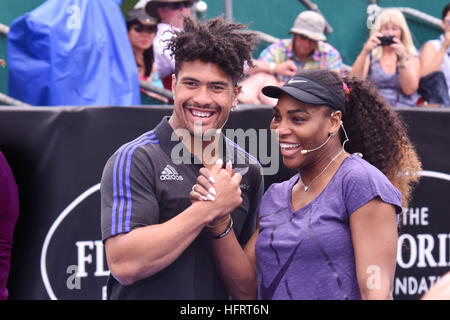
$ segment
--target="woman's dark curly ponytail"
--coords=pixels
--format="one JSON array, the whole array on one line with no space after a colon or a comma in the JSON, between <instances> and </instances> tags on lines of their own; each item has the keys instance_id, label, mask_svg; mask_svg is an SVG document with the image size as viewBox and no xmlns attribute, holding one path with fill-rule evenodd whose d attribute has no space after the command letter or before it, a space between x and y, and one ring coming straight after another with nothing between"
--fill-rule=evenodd
<instances>
[{"instance_id":1,"label":"woman's dark curly ponytail","mask_svg":"<svg viewBox=\"0 0 450 320\"><path fill-rule=\"evenodd\" d=\"M359 152L363 154L365 159L384 173L403 195L403 206L406 207L409 203L412 184L418 182L421 169L421 163L409 138L404 124L397 113L384 99L378 92L375 86L370 81L352 77L343 79L351 91L346 102L346 112L343 116L343 122L350 139L346 146L348 153Z\"/></svg>"},{"instance_id":2,"label":"woman's dark curly ponytail","mask_svg":"<svg viewBox=\"0 0 450 320\"><path fill-rule=\"evenodd\" d=\"M328 70L303 70L302 73L319 81L333 90L346 101L345 105L346 111L343 115L342 121L349 138L345 146L346 151L350 153L359 153L363 154L364 159L379 169L399 190L403 196L403 207L408 205L413 184L419 180L419 173L421 169L421 163L409 138L405 126L397 113L384 99L370 81L348 76L343 79L336 73ZM349 92L345 91L343 83L347 85ZM341 142L345 139L343 132L341 132Z\"/></svg>"}]
</instances>

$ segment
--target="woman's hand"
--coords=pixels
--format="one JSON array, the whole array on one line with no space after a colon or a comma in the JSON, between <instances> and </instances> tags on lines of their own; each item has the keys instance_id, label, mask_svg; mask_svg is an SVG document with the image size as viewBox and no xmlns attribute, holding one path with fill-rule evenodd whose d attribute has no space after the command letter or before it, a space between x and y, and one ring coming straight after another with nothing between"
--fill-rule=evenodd
<instances>
[{"instance_id":1,"label":"woman's hand","mask_svg":"<svg viewBox=\"0 0 450 320\"><path fill-rule=\"evenodd\" d=\"M394 37L393 40L395 42L390 45L394 50L398 58L398 63L400 64L404 64L406 60L407 56L406 49L403 43L398 38Z\"/></svg>"},{"instance_id":2,"label":"woman's hand","mask_svg":"<svg viewBox=\"0 0 450 320\"><path fill-rule=\"evenodd\" d=\"M362 51L367 55L369 53L375 48L380 45L381 45L380 37L383 37L383 34L379 32L375 33L369 37L364 46Z\"/></svg>"},{"instance_id":3,"label":"woman's hand","mask_svg":"<svg viewBox=\"0 0 450 320\"><path fill-rule=\"evenodd\" d=\"M215 199L216 191L214 185L216 182L212 173L206 168L204 167L199 170L200 175L197 179L197 183L192 187L192 191L190 193L190 199L192 203L199 201L209 201L207 200L214 201ZM231 163L227 163L226 170L232 178L234 174ZM221 168L223 162L222 162L221 158L212 169L218 172Z\"/></svg>"},{"instance_id":4,"label":"woman's hand","mask_svg":"<svg viewBox=\"0 0 450 320\"><path fill-rule=\"evenodd\" d=\"M231 163L226 164L226 169L222 169L223 162L220 159L210 170L203 168L200 169L200 175L197 179L197 183L192 187L192 191L190 193L190 199L192 203L199 201L210 201L215 204L212 211L214 215L212 222L214 224L225 217L238 206L242 203L241 191L239 185L242 178L241 174L234 174Z\"/></svg>"}]
</instances>

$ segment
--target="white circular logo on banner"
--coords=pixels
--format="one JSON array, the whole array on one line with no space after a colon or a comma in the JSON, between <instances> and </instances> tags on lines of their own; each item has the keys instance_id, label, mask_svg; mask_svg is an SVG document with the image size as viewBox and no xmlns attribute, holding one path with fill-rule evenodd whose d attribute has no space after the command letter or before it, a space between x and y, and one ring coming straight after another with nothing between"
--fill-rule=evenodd
<instances>
[{"instance_id":1,"label":"white circular logo on banner","mask_svg":"<svg viewBox=\"0 0 450 320\"><path fill-rule=\"evenodd\" d=\"M50 228L45 238L41 253L40 263L41 273L42 279L45 287L50 299L54 300L58 299L54 291L50 282L47 270L47 257L49 246L56 231L61 224L68 215L75 210L75 208L92 195L100 190L100 182L85 191L80 195L65 208L58 216Z\"/></svg>"},{"instance_id":2,"label":"white circular logo on banner","mask_svg":"<svg viewBox=\"0 0 450 320\"><path fill-rule=\"evenodd\" d=\"M435 178L443 180L450 181L450 174L440 173L441 172L429 171L425 170L420 173L420 176Z\"/></svg>"},{"instance_id":3,"label":"white circular logo on banner","mask_svg":"<svg viewBox=\"0 0 450 320\"><path fill-rule=\"evenodd\" d=\"M441 275L447 271L450 263L447 257L450 235L448 231L450 221L447 217L448 209L448 191L450 179L450 174L434 171L423 170L420 174L421 178L431 178L431 180L425 179L416 188L409 208L403 208L402 225L402 231L399 236L397 250L397 268L394 281L394 299L419 299L437 280ZM435 179L441 180L438 183Z\"/></svg>"}]
</instances>

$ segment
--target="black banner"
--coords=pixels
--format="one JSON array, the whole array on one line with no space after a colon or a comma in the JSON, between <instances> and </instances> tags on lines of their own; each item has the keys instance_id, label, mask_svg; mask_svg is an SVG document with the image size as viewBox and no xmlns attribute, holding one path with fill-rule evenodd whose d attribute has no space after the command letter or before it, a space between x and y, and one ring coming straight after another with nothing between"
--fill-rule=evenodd
<instances>
[{"instance_id":1,"label":"black banner","mask_svg":"<svg viewBox=\"0 0 450 320\"><path fill-rule=\"evenodd\" d=\"M15 231L12 255L12 266L8 286L11 299L101 299L105 297L105 285L108 272L100 231L100 207L99 184L103 168L107 160L117 148L154 127L164 115L171 115L172 107L75 107L39 108L1 107L0 112L0 148L9 162L19 187L20 215ZM436 279L450 269L450 220L448 216L450 205L450 111L444 110L400 109L401 113L409 127L409 132L423 163L423 178L416 190L410 208L405 208L404 223L399 241L398 267L394 284L394 297L398 299L418 299ZM268 129L272 114L271 108L260 106L242 106L232 113L225 129L241 129L235 140L259 159L265 168L265 188L275 182L286 180L294 173L282 166L278 150L273 152L270 133ZM257 145L250 143L255 135L258 141Z\"/></svg>"},{"instance_id":2,"label":"black banner","mask_svg":"<svg viewBox=\"0 0 450 320\"><path fill-rule=\"evenodd\" d=\"M394 297L401 299L418 299L436 282L439 277L450 270L450 132L450 112L446 110L437 110L409 109L400 113L408 126L410 137L416 147L422 163L423 169L420 182L414 190L412 200L408 208L404 208L401 231L399 235L396 273L394 283Z\"/></svg>"}]
</instances>

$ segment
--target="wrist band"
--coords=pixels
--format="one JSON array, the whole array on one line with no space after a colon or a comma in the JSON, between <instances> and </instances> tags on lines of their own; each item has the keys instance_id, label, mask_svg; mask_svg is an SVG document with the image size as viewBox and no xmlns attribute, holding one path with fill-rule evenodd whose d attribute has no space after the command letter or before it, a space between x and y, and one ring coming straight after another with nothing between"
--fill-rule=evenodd
<instances>
[{"instance_id":1,"label":"wrist band","mask_svg":"<svg viewBox=\"0 0 450 320\"><path fill-rule=\"evenodd\" d=\"M398 63L397 66L399 68L407 68L409 59L409 55L404 61L404 63L400 65Z\"/></svg>"},{"instance_id":2,"label":"wrist band","mask_svg":"<svg viewBox=\"0 0 450 320\"><path fill-rule=\"evenodd\" d=\"M276 64L274 63L276 62L270 62L269 65L270 73L273 74L274 74Z\"/></svg>"},{"instance_id":3,"label":"wrist band","mask_svg":"<svg viewBox=\"0 0 450 320\"><path fill-rule=\"evenodd\" d=\"M230 222L227 228L224 232L217 236L212 236L213 239L220 239L226 236L232 229L233 223L233 221L230 215Z\"/></svg>"}]
</instances>

